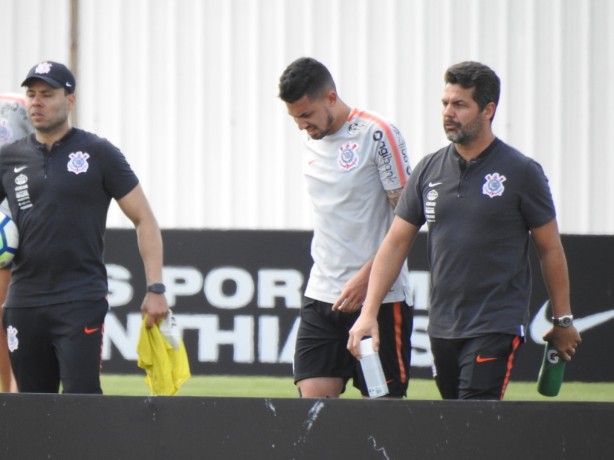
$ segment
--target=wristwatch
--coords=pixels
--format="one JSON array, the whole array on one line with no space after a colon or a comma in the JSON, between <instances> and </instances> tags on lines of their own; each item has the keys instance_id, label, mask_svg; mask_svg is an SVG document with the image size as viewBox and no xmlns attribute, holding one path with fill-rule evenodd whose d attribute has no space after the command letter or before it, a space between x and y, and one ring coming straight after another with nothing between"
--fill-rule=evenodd
<instances>
[{"instance_id":1,"label":"wristwatch","mask_svg":"<svg viewBox=\"0 0 614 460\"><path fill-rule=\"evenodd\" d=\"M147 287L147 291L153 293L160 294L164 294L166 289L164 284L160 283L153 283Z\"/></svg>"},{"instance_id":2,"label":"wristwatch","mask_svg":"<svg viewBox=\"0 0 614 460\"><path fill-rule=\"evenodd\" d=\"M554 317L552 319L554 327L555 326L561 327L564 328L570 327L573 323L573 315L565 315L558 318Z\"/></svg>"}]
</instances>

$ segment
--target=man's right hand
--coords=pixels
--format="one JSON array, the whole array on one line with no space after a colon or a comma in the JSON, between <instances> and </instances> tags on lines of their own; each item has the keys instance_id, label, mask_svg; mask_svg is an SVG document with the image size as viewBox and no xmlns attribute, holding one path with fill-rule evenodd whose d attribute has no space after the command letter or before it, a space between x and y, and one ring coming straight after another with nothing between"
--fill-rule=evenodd
<instances>
[{"instance_id":1,"label":"man's right hand","mask_svg":"<svg viewBox=\"0 0 614 460\"><path fill-rule=\"evenodd\" d=\"M377 319L378 318L370 315L366 315L362 313L358 318L349 332L349 336L347 348L357 359L360 359L360 343L364 337L372 337L374 350L378 352L379 346L379 329Z\"/></svg>"}]
</instances>

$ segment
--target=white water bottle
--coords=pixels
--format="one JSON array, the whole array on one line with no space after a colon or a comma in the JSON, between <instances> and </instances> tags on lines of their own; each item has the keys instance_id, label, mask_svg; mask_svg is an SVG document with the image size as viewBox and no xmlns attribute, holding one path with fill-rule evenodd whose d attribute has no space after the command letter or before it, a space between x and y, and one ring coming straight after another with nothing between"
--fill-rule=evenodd
<instances>
[{"instance_id":1,"label":"white water bottle","mask_svg":"<svg viewBox=\"0 0 614 460\"><path fill-rule=\"evenodd\" d=\"M159 327L160 331L163 336L174 349L178 350L180 346L181 338L180 332L178 327L177 322L171 310L169 312L165 318L160 322Z\"/></svg>"},{"instance_id":2,"label":"white water bottle","mask_svg":"<svg viewBox=\"0 0 614 460\"><path fill-rule=\"evenodd\" d=\"M362 339L360 343L360 349L361 357L360 362L370 398L375 398L383 396L389 393L384 373L378 353L373 348L373 342L372 338Z\"/></svg>"}]
</instances>

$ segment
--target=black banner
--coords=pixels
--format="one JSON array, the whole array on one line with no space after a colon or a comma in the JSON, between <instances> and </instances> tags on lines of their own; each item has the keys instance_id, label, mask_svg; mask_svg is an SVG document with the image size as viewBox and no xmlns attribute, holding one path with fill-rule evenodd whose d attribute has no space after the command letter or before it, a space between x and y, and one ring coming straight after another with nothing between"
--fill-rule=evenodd
<instances>
[{"instance_id":1,"label":"black banner","mask_svg":"<svg viewBox=\"0 0 614 460\"><path fill-rule=\"evenodd\" d=\"M351 399L134 396L113 396L61 394L0 394L0 450L3 459L71 459L75 458L148 460L155 459L343 459L409 459L434 460L490 459L505 460L529 459L550 460L611 458L614 442L611 432L614 421L614 404L573 402L471 401L377 400Z\"/></svg>"},{"instance_id":2,"label":"black banner","mask_svg":"<svg viewBox=\"0 0 614 460\"><path fill-rule=\"evenodd\" d=\"M166 230L163 234L165 247L164 281L167 286L167 298L183 334L193 374L217 374L290 376L296 330L303 289L311 266L309 251L312 233L303 231ZM576 359L566 368L566 381L614 381L614 365L606 359L614 329L614 266L609 259L614 253L614 238L607 236L563 236L570 271L572 304L577 326L584 338ZM136 348L141 320L139 309L145 290L142 262L138 254L134 230L110 229L106 237L106 260L109 277L109 302L112 309L106 320L103 356L104 373L136 373ZM426 235L420 234L409 258L415 308L415 322L413 334L412 377L431 378L431 359L426 327L427 323L429 275L426 260ZM547 297L536 257L532 253L533 287L531 306L532 319L526 343L520 349L512 374L513 380L536 380L543 351L542 335L550 326Z\"/></svg>"}]
</instances>

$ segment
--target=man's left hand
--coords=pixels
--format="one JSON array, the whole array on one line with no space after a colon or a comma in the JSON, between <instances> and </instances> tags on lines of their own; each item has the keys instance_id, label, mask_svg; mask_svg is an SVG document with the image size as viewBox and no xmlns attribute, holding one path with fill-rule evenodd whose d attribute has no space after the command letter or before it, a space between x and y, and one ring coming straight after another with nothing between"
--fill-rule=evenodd
<instances>
[{"instance_id":1,"label":"man's left hand","mask_svg":"<svg viewBox=\"0 0 614 460\"><path fill-rule=\"evenodd\" d=\"M151 328L156 323L164 319L167 315L169 311L168 303L164 294L160 294L148 292L145 297L141 306L141 313L147 317L146 327Z\"/></svg>"}]
</instances>

